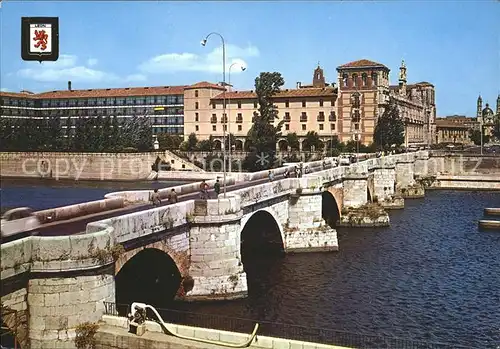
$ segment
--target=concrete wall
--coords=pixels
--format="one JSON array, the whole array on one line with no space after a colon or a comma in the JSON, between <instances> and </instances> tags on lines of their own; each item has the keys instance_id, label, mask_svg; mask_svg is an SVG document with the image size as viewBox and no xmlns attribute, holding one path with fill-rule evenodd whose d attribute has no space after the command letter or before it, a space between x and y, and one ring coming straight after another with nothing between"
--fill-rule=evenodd
<instances>
[{"instance_id":1,"label":"concrete wall","mask_svg":"<svg viewBox=\"0 0 500 349\"><path fill-rule=\"evenodd\" d=\"M45 178L64 179L87 180L143 180L147 179L151 172L151 166L155 161L157 156L164 157L164 152L150 153L67 153L45 152L2 152L0 155L0 177L9 177Z\"/></svg>"},{"instance_id":2,"label":"concrete wall","mask_svg":"<svg viewBox=\"0 0 500 349\"><path fill-rule=\"evenodd\" d=\"M217 346L194 341L188 341L180 342L169 336L163 333L162 329L158 323L150 321L146 322L147 331L141 338L134 335L127 334L128 326L128 321L126 318L104 315L101 322L104 326L99 330L96 336L98 349L122 349L131 348L132 343L137 344L133 347L184 348L217 348ZM210 329L172 324L167 324L167 328L174 333L203 340L212 340L221 341L233 344L239 344L249 340L249 334ZM260 336L257 331L257 336L248 348L262 348L273 349L290 348L313 349L348 349L341 347L330 345L264 336Z\"/></svg>"},{"instance_id":3,"label":"concrete wall","mask_svg":"<svg viewBox=\"0 0 500 349\"><path fill-rule=\"evenodd\" d=\"M431 183L430 189L441 189L464 190L500 190L500 176L496 175L469 176L457 176L437 175L435 181Z\"/></svg>"}]
</instances>

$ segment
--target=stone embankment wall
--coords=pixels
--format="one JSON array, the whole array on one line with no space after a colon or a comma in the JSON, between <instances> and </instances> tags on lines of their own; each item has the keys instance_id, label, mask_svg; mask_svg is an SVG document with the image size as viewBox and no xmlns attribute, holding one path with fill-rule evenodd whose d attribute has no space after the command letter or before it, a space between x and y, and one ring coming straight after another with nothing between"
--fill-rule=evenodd
<instances>
[{"instance_id":1,"label":"stone embankment wall","mask_svg":"<svg viewBox=\"0 0 500 349\"><path fill-rule=\"evenodd\" d=\"M36 152L0 152L0 177L48 178L57 179L90 180L147 180L152 171L151 167L158 157L167 162L176 170L191 171L202 171L194 165L170 152L134 153L82 153Z\"/></svg>"},{"instance_id":2,"label":"stone embankment wall","mask_svg":"<svg viewBox=\"0 0 500 349\"><path fill-rule=\"evenodd\" d=\"M142 336L138 336L128 333L128 322L127 318L106 315L102 317L101 326L96 335L97 343L97 349L116 349L139 348L171 348L188 349L199 348L210 349L220 348L220 346L208 344L202 342L183 340L171 335L166 335L158 323L151 321L146 321L146 333ZM173 333L186 336L197 339L203 340L220 341L233 344L233 345L243 343L249 340L249 334L211 329L173 324L167 324L167 329ZM260 336L257 331L257 335L248 348L264 348L268 349L291 348L314 349L349 349L337 346L272 337Z\"/></svg>"}]
</instances>

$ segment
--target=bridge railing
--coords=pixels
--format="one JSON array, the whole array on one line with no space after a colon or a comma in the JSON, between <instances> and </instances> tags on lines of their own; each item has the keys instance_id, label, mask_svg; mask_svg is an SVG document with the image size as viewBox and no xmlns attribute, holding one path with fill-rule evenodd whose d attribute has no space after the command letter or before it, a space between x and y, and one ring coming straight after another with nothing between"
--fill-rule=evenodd
<instances>
[{"instance_id":1,"label":"bridge railing","mask_svg":"<svg viewBox=\"0 0 500 349\"><path fill-rule=\"evenodd\" d=\"M474 349L470 345L464 346L453 344L420 341L375 335L355 333L323 328L308 327L292 324L263 321L258 321L254 319L238 318L212 314L196 313L171 309L157 309L164 321L173 324L196 327L244 333L250 333L255 323L259 323L259 330L257 335L294 340L325 344L340 346L348 348L369 349L395 349ZM118 304L105 302L105 315L120 316L126 316L130 311L130 306L125 304ZM148 313L147 315L151 321L156 320L154 316Z\"/></svg>"}]
</instances>

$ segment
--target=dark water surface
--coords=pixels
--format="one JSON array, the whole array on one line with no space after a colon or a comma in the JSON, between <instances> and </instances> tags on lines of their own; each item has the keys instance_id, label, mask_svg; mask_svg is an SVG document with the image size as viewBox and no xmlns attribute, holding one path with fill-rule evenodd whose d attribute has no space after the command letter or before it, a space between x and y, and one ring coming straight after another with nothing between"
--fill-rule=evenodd
<instances>
[{"instance_id":1,"label":"dark water surface","mask_svg":"<svg viewBox=\"0 0 500 349\"><path fill-rule=\"evenodd\" d=\"M189 311L291 323L308 326L434 342L445 342L480 348L496 348L500 343L500 232L478 232L477 221L482 218L484 207L500 207L500 192L427 191L425 199L406 200L405 209L391 212L391 228L339 230L340 251L336 253L312 253L287 255L272 262L256 261L248 269L249 297L242 300L208 304L201 303L181 304L181 308Z\"/></svg>"},{"instance_id":2,"label":"dark water surface","mask_svg":"<svg viewBox=\"0 0 500 349\"><path fill-rule=\"evenodd\" d=\"M139 181L135 182L123 181L83 181L61 180L29 179L7 179L1 178L1 206L3 211L7 208L26 206L39 210L68 205L89 201L104 199L104 195L111 192L129 190L139 190L170 187L184 184L189 182L169 181Z\"/></svg>"}]
</instances>

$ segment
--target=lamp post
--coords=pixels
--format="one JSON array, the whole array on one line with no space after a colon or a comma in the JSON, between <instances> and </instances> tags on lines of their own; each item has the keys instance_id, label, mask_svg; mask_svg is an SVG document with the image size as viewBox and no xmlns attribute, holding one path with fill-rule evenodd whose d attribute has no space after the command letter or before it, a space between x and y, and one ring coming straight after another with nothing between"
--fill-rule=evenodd
<instances>
[{"instance_id":1,"label":"lamp post","mask_svg":"<svg viewBox=\"0 0 500 349\"><path fill-rule=\"evenodd\" d=\"M214 35L219 36L222 42L223 58L222 56L223 70L223 119L226 114L226 94L225 71L226 62L225 41L223 36L219 33L215 32L210 32L206 37L206 38L201 41L201 46L205 46L210 36ZM226 162L227 158L226 156L225 137L226 139L225 128L223 124L223 143L222 141L223 149L223 197L226 198Z\"/></svg>"},{"instance_id":2,"label":"lamp post","mask_svg":"<svg viewBox=\"0 0 500 349\"><path fill-rule=\"evenodd\" d=\"M231 100L229 96L228 101L228 115L227 119L228 129L228 138L229 158L228 162L229 164L229 172L232 173L232 150L231 137L230 124L231 124L230 120L231 114L230 115L231 109ZM241 71L245 71L246 67L237 62L233 62L230 66L228 70L228 83L230 87L231 85L231 71L232 67L236 65L240 65Z\"/></svg>"},{"instance_id":3,"label":"lamp post","mask_svg":"<svg viewBox=\"0 0 500 349\"><path fill-rule=\"evenodd\" d=\"M484 142L483 135L483 117L481 117L480 126L480 154L483 155L483 146Z\"/></svg>"}]
</instances>

